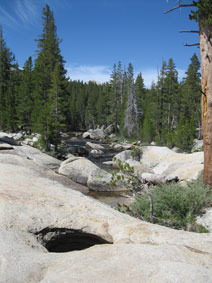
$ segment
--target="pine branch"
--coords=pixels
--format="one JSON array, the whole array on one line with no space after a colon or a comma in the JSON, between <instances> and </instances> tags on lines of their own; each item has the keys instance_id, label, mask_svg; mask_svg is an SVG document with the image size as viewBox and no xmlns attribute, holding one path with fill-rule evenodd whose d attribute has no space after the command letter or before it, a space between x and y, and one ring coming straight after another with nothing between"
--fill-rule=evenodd
<instances>
[{"instance_id":1,"label":"pine branch","mask_svg":"<svg viewBox=\"0 0 212 283\"><path fill-rule=\"evenodd\" d=\"M201 90L203 89L199 89L202 95L203 94L206 98L206 94Z\"/></svg>"},{"instance_id":2,"label":"pine branch","mask_svg":"<svg viewBox=\"0 0 212 283\"><path fill-rule=\"evenodd\" d=\"M198 33L199 35L199 31L191 30L182 30L178 32L183 33Z\"/></svg>"},{"instance_id":3,"label":"pine branch","mask_svg":"<svg viewBox=\"0 0 212 283\"><path fill-rule=\"evenodd\" d=\"M196 46L200 46L200 43L196 43L194 44L184 44L184 46L189 47Z\"/></svg>"},{"instance_id":4,"label":"pine branch","mask_svg":"<svg viewBox=\"0 0 212 283\"><path fill-rule=\"evenodd\" d=\"M179 4L179 5L169 10L165 11L164 10L164 14L166 14L180 8L189 7L196 7L196 5L194 4Z\"/></svg>"}]
</instances>

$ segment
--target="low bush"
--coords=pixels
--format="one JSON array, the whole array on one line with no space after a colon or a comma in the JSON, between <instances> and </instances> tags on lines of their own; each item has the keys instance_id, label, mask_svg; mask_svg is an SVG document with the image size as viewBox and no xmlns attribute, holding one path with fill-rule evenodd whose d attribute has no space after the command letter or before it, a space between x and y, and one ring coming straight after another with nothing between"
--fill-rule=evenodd
<instances>
[{"instance_id":1,"label":"low bush","mask_svg":"<svg viewBox=\"0 0 212 283\"><path fill-rule=\"evenodd\" d=\"M154 223L171 227L177 229L183 229L188 231L203 232L209 232L204 227L195 223L196 216L201 214L206 207L212 206L212 191L210 187L204 185L202 181L202 175L196 181L190 182L184 187L180 186L180 184L174 183L156 186L150 188L150 190L153 202L153 213ZM144 192L140 195L136 196L134 202L129 206L120 206L119 204L118 210L129 214L135 217L137 217L146 221L150 221L149 212L149 208L150 206L148 197Z\"/></svg>"}]
</instances>

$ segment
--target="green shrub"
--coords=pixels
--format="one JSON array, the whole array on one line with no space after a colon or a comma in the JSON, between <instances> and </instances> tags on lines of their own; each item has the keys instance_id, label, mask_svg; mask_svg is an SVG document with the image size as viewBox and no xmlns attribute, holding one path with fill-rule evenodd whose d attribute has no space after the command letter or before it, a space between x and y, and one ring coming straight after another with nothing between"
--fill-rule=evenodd
<instances>
[{"instance_id":1,"label":"green shrub","mask_svg":"<svg viewBox=\"0 0 212 283\"><path fill-rule=\"evenodd\" d=\"M194 152L200 152L204 151L204 147L203 146L193 151Z\"/></svg>"},{"instance_id":2,"label":"green shrub","mask_svg":"<svg viewBox=\"0 0 212 283\"><path fill-rule=\"evenodd\" d=\"M202 177L199 177L198 180L188 183L186 187L183 187L176 183L169 184L157 186L153 187L150 189L153 202L154 210L153 209L154 222L159 224L178 229L182 229L191 231L202 232L209 232L205 228L195 223L196 216L200 214L205 207L212 206L212 192L210 187L204 186L202 181ZM141 218L144 220L149 221L149 202L148 198L146 194L142 194L137 196L132 204L126 210L126 206L122 211L121 207L117 208L121 211L126 212L136 217Z\"/></svg>"},{"instance_id":3,"label":"green shrub","mask_svg":"<svg viewBox=\"0 0 212 283\"><path fill-rule=\"evenodd\" d=\"M141 157L142 153L141 147L140 149L138 146L132 146L131 150L131 154L130 154L132 158L139 161Z\"/></svg>"}]
</instances>

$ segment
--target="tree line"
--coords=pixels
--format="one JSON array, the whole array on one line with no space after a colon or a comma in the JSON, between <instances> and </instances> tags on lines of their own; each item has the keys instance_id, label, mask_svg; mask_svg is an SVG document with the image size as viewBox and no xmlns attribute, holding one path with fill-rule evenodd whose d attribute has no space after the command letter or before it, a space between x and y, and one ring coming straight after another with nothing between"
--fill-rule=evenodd
<instances>
[{"instance_id":1,"label":"tree line","mask_svg":"<svg viewBox=\"0 0 212 283\"><path fill-rule=\"evenodd\" d=\"M114 64L109 82L100 84L93 81L87 83L80 81L73 81L66 77L65 63L59 47L60 39L58 38L53 13L47 4L43 10L43 30L37 41L38 50L36 58L33 63L32 57L28 58L22 69L20 69L14 55L7 46L3 36L2 28L0 31L0 128L4 131L10 131L14 132L23 129L29 133L36 132L41 134L41 143L45 149L49 151L49 145L53 144L57 147L60 142L60 132L84 130L112 124L117 134L127 138L138 138L147 143L154 141L161 145L176 146L184 150L191 150L194 137L201 138L200 79L200 65L197 55L193 54L184 79L179 82L177 69L172 58L167 61L162 62L162 67L158 74L158 79L149 89L145 87L141 72L135 77L132 64L129 62L128 69L124 68L121 62Z\"/></svg>"},{"instance_id":2,"label":"tree line","mask_svg":"<svg viewBox=\"0 0 212 283\"><path fill-rule=\"evenodd\" d=\"M94 82L84 83L79 81L69 82L70 104L71 113L70 124L73 125L75 130L89 128L94 128L99 126L113 124L117 133L127 138L139 138L143 141L148 143L155 141L160 144L167 145L171 147L176 146L185 150L190 150L192 146L194 138L201 138L201 126L200 91L201 87L200 82L200 64L197 56L195 53L192 57L185 76L181 82L179 82L177 69L172 58L167 62L163 61L161 69L158 75L158 81L152 84L150 89L145 88L142 75L140 72L134 80L133 67L130 62L127 71L123 70L121 62L114 65L110 82L102 84L98 84Z\"/></svg>"}]
</instances>

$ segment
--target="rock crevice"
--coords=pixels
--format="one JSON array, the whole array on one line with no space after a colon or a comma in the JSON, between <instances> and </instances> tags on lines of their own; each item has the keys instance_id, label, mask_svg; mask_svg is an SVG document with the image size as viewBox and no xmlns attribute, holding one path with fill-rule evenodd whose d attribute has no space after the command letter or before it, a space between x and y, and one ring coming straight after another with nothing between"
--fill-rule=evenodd
<instances>
[{"instance_id":1,"label":"rock crevice","mask_svg":"<svg viewBox=\"0 0 212 283\"><path fill-rule=\"evenodd\" d=\"M102 238L97 236L97 235L84 232L81 230L72 229L68 228L48 228L48 227L36 233L35 234L38 240L49 252L53 252L60 253L73 251L78 250L83 250L95 245L106 244L111 244L113 243L107 241Z\"/></svg>"}]
</instances>

